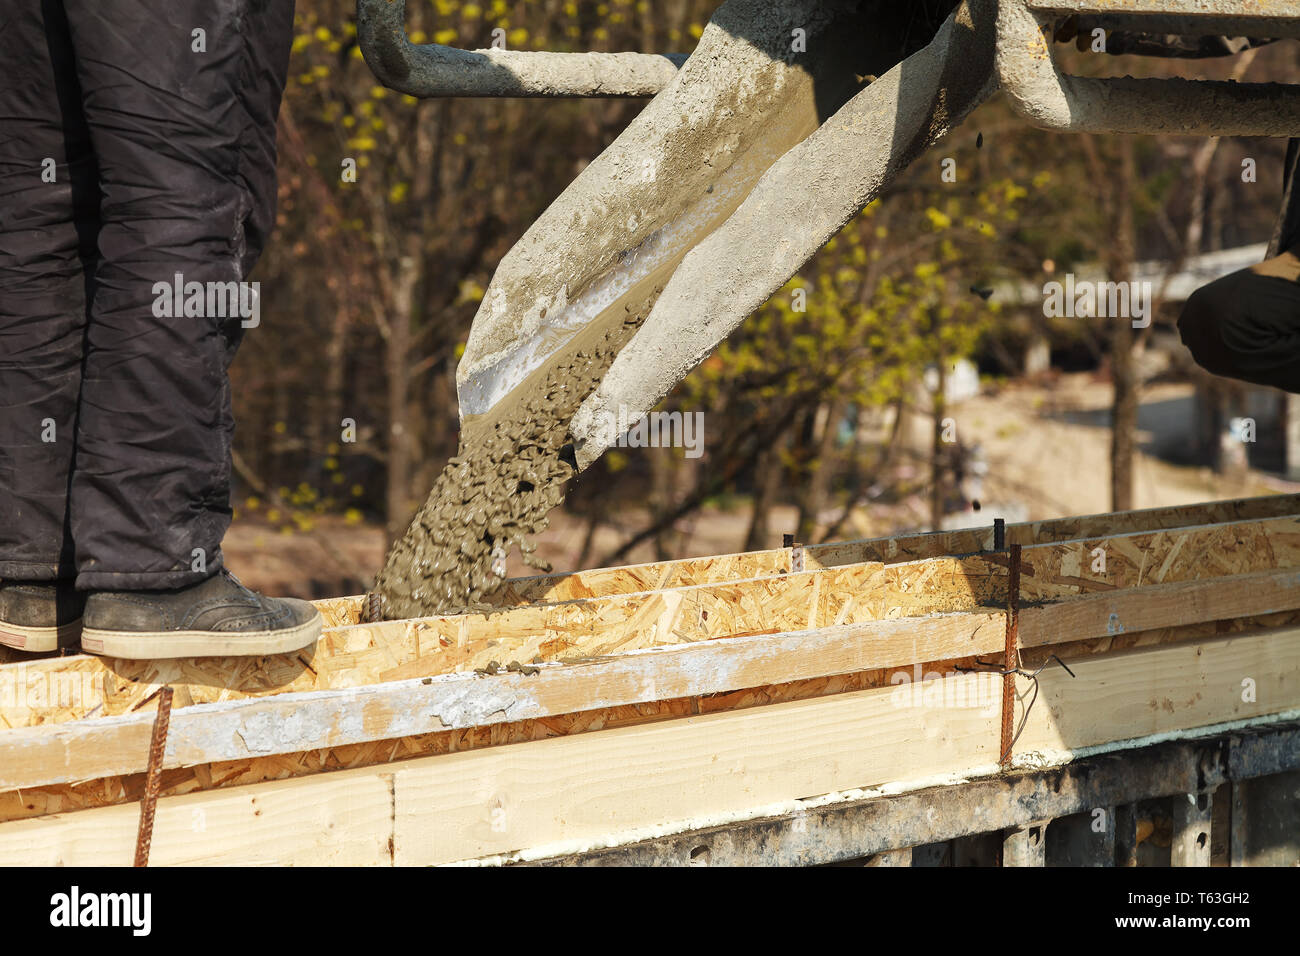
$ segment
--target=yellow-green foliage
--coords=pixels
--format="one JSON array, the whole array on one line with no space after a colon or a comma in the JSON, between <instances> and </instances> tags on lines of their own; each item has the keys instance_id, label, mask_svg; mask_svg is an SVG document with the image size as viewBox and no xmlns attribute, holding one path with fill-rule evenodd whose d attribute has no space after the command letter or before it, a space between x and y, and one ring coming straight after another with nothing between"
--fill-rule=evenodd
<instances>
[{"instance_id":1,"label":"yellow-green foliage","mask_svg":"<svg viewBox=\"0 0 1300 956\"><path fill-rule=\"evenodd\" d=\"M719 408L726 394L742 388L759 405L806 397L822 402L847 401L859 406L877 406L893 400L933 362L968 355L999 312L998 305L969 292L973 281L996 254L999 231L1015 223L1029 191L1010 181L996 181L969 195L936 184L926 190L924 203L912 203L891 216L895 226L887 225L880 200L869 206L685 382L678 400L687 407ZM806 304L804 312L795 308L800 297Z\"/></svg>"}]
</instances>

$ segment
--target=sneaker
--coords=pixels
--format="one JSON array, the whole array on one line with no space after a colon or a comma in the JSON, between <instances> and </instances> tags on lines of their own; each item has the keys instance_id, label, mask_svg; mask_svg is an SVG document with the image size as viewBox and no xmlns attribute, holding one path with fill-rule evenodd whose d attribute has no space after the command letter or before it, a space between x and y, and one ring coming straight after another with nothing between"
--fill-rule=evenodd
<instances>
[{"instance_id":1,"label":"sneaker","mask_svg":"<svg viewBox=\"0 0 1300 956\"><path fill-rule=\"evenodd\" d=\"M75 645L81 636L83 607L86 599L85 595L76 591L72 581L29 582L0 581L0 645L32 653L56 652L60 647Z\"/></svg>"},{"instance_id":2,"label":"sneaker","mask_svg":"<svg viewBox=\"0 0 1300 956\"><path fill-rule=\"evenodd\" d=\"M152 659L221 656L261 656L286 653L312 645L322 631L322 616L310 603L294 599L270 599L246 588L224 568L210 579L177 590L105 591L92 593L86 602L81 647L85 652L117 658Z\"/></svg>"}]
</instances>

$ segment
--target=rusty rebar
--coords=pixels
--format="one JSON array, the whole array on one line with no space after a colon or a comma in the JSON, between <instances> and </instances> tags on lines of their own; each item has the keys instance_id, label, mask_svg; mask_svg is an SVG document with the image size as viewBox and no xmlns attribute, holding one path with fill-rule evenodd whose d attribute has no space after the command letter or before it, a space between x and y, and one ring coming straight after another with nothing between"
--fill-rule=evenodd
<instances>
[{"instance_id":1,"label":"rusty rebar","mask_svg":"<svg viewBox=\"0 0 1300 956\"><path fill-rule=\"evenodd\" d=\"M1018 662L1017 648L1018 644L1018 624L1021 557L1022 545L1013 543L1009 549L1009 563L1006 631L1001 722L1000 764L1005 768L1009 766L1014 738L1014 708Z\"/></svg>"},{"instance_id":2,"label":"rusty rebar","mask_svg":"<svg viewBox=\"0 0 1300 956\"><path fill-rule=\"evenodd\" d=\"M164 686L160 691L158 709L153 726L148 758L145 790L142 802L134 864L135 867L148 867L157 800L161 785L162 762L164 758L174 691L170 686Z\"/></svg>"},{"instance_id":3,"label":"rusty rebar","mask_svg":"<svg viewBox=\"0 0 1300 956\"><path fill-rule=\"evenodd\" d=\"M364 597L358 619L358 624L369 624L380 623L384 620L383 605L383 600L378 591L371 591Z\"/></svg>"}]
</instances>

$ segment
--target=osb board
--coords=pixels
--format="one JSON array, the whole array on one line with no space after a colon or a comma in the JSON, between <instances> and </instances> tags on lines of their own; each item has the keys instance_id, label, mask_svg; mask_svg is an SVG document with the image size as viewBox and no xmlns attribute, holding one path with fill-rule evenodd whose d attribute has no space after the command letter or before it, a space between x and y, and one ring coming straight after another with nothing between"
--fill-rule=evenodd
<instances>
[{"instance_id":1,"label":"osb board","mask_svg":"<svg viewBox=\"0 0 1300 956\"><path fill-rule=\"evenodd\" d=\"M791 569L790 549L769 550L512 579L489 600L502 608L541 602L550 603L621 594L695 586L789 573ZM1026 546L1070 540L1300 514L1300 495L1278 495L1010 524L1006 529L1006 543ZM991 551L994 546L992 526L980 528L849 541L804 547L805 571L869 562L891 563ZM362 597L346 597L317 602L332 627L358 623Z\"/></svg>"},{"instance_id":2,"label":"osb board","mask_svg":"<svg viewBox=\"0 0 1300 956\"><path fill-rule=\"evenodd\" d=\"M966 690L970 678L942 678L915 695L903 687L878 687L793 702L678 718L593 733L414 759L375 769L359 769L160 800L153 863L290 861L428 865L560 845L627 840L653 826L673 831L722 817L754 815L774 804L833 792L991 769L997 758L998 708ZM1300 628L1199 643L1139 650L1072 661L1075 678L1060 670L1046 671L1017 752L1042 751L1050 762L1069 750L1274 714L1300 707ZM0 864L113 865L129 861L135 833L135 807L122 806L0 823ZM1241 693L1246 677L1257 683L1254 697ZM1029 684L1020 682L1020 701L1029 700Z\"/></svg>"},{"instance_id":3,"label":"osb board","mask_svg":"<svg viewBox=\"0 0 1300 956\"><path fill-rule=\"evenodd\" d=\"M641 591L687 587L735 579L789 573L790 549L774 550L511 580L494 599L504 607L533 602L557 602ZM1255 520L1300 512L1300 495L1248 499L1008 525L1006 541L1027 546L1080 538L1172 528L1237 520ZM805 549L805 569L813 570L869 561L892 563L949 555L960 555L992 550L992 528L985 528L820 545ZM320 603L333 623L348 624L358 620L360 598L348 597Z\"/></svg>"},{"instance_id":4,"label":"osb board","mask_svg":"<svg viewBox=\"0 0 1300 956\"><path fill-rule=\"evenodd\" d=\"M968 587L954 579L955 568L932 568L891 602L891 587L881 566L875 565L658 594L626 596L554 606L531 606L484 614L328 630L316 647L293 657L132 662L76 657L0 667L0 726L14 727L65 721L89 714L118 714L133 711L163 682L186 691L179 705L278 693L354 686L480 668L490 662L568 659L604 655L630 649L740 635L795 631L836 623L854 623L903 614L906 607L933 611L970 608L977 602Z\"/></svg>"},{"instance_id":5,"label":"osb board","mask_svg":"<svg viewBox=\"0 0 1300 956\"><path fill-rule=\"evenodd\" d=\"M737 582L507 609L498 612L340 628L327 631L316 647L297 655L258 659L210 659L132 662L75 657L0 666L0 727L16 727L134 711L164 682L180 690L179 705L295 691L347 687L482 668L491 661L572 660L654 646L750 634L776 633L1005 604L1006 554L990 554L888 565L868 563ZM1300 516L1036 545L1023 550L1021 602L1057 601L1080 594L1300 566Z\"/></svg>"},{"instance_id":6,"label":"osb board","mask_svg":"<svg viewBox=\"0 0 1300 956\"><path fill-rule=\"evenodd\" d=\"M870 562L767 578L506 610L485 618L498 627L486 639L476 634L474 617L417 621L422 634L431 630L450 649L446 661L454 670L480 666L497 654L497 659L589 655L736 633L754 633L962 609L1005 602L1006 554L987 554L957 559L945 558L883 566ZM1024 548L1020 599L1026 603L1056 600L1094 592L1300 566L1300 517L1288 517L1087 539ZM410 621L357 628L375 634L410 627Z\"/></svg>"},{"instance_id":7,"label":"osb board","mask_svg":"<svg viewBox=\"0 0 1300 956\"><path fill-rule=\"evenodd\" d=\"M171 796L391 763L408 759L581 734L690 715L716 713L933 679L937 676L978 671L1000 672L1000 654L982 659L967 657L953 660L920 662L910 667L890 667L704 696L674 699L447 732L431 733L394 740L234 761L163 771L161 794ZM1125 650L1195 642L1277 628L1300 626L1300 611L1282 614L1133 633L1026 650L1023 666L1033 670L1052 652L1069 661ZM139 773L74 784L0 791L0 822L139 801L143 795L144 773Z\"/></svg>"}]
</instances>

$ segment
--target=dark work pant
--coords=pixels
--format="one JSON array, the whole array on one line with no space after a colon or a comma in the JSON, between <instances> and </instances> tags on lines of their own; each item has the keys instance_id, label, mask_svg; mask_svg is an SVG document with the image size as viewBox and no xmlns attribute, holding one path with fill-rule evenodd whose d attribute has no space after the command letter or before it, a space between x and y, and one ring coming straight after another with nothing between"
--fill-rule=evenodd
<instances>
[{"instance_id":1,"label":"dark work pant","mask_svg":"<svg viewBox=\"0 0 1300 956\"><path fill-rule=\"evenodd\" d=\"M1248 270L1242 270L1216 280L1197 290L1186 302L1178 323L1182 339L1198 364L1215 374L1300 394L1300 283L1279 277L1258 275Z\"/></svg>"},{"instance_id":2,"label":"dark work pant","mask_svg":"<svg viewBox=\"0 0 1300 956\"><path fill-rule=\"evenodd\" d=\"M229 524L230 445L233 429L227 369L244 331L239 314L205 299L200 313L167 318L159 283L225 283L245 281L274 223L275 129L292 40L293 0L0 0L0 578L41 580L74 577L82 589L170 588L203 579L221 566L220 544Z\"/></svg>"}]
</instances>

